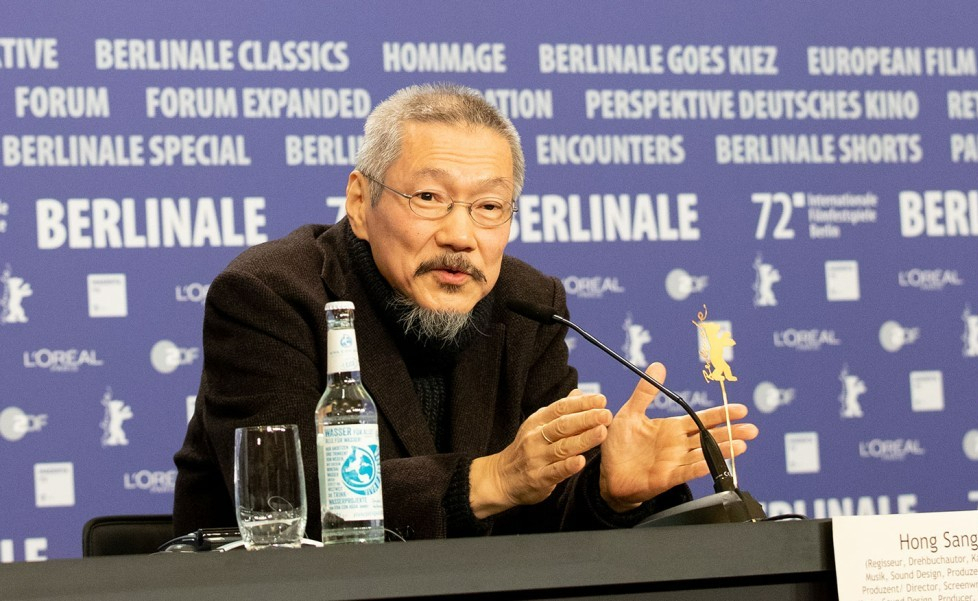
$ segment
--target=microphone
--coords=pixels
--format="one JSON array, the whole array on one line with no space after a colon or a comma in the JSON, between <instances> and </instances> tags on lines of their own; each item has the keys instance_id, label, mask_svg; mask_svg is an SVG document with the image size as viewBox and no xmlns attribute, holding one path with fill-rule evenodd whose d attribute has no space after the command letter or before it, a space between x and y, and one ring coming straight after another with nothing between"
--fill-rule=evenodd
<instances>
[{"instance_id":1,"label":"microphone","mask_svg":"<svg viewBox=\"0 0 978 601\"><path fill-rule=\"evenodd\" d=\"M715 494L679 505L655 514L639 523L636 527L689 524L755 521L767 518L760 506L748 493L737 488L722 456L718 443L686 401L573 322L556 314L550 307L513 299L507 302L507 308L517 314L545 325L562 324L572 329L678 404L691 418L699 431L702 450L713 481Z\"/></svg>"}]
</instances>

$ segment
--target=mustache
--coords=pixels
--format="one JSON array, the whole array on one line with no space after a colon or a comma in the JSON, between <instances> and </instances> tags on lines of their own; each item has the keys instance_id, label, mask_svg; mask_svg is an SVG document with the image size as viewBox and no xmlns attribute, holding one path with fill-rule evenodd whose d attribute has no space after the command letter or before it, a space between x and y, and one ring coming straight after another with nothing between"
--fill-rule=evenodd
<instances>
[{"instance_id":1,"label":"mustache","mask_svg":"<svg viewBox=\"0 0 978 601\"><path fill-rule=\"evenodd\" d=\"M416 277L435 270L442 270L442 269L466 273L475 279L484 282L488 282L484 272L470 262L463 254L455 253L446 253L441 256L423 261L416 270L414 275Z\"/></svg>"}]
</instances>

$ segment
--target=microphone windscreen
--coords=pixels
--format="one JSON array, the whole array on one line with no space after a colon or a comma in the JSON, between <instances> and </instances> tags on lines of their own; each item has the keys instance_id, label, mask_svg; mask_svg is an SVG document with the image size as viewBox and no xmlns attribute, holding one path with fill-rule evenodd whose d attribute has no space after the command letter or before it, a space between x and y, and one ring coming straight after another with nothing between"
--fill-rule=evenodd
<instances>
[{"instance_id":1,"label":"microphone windscreen","mask_svg":"<svg viewBox=\"0 0 978 601\"><path fill-rule=\"evenodd\" d=\"M553 308L543 305L512 299L507 302L507 308L512 311L520 315L544 324L550 324L554 323L554 312Z\"/></svg>"}]
</instances>

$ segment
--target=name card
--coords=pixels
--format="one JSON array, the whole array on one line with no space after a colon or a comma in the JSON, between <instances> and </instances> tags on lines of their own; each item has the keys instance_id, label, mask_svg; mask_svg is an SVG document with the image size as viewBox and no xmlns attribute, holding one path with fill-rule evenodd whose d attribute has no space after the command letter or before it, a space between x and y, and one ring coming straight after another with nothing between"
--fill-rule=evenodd
<instances>
[{"instance_id":1,"label":"name card","mask_svg":"<svg viewBox=\"0 0 978 601\"><path fill-rule=\"evenodd\" d=\"M834 549L839 597L840 601L858 600L863 601L978 601L978 511L945 512L870 516L841 516L832 518Z\"/></svg>"}]
</instances>

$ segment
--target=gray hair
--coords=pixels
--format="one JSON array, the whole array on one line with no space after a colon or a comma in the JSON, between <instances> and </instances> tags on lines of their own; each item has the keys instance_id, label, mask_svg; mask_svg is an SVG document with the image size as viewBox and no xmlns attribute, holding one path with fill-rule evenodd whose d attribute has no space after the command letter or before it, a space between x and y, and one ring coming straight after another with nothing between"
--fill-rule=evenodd
<instances>
[{"instance_id":1,"label":"gray hair","mask_svg":"<svg viewBox=\"0 0 978 601\"><path fill-rule=\"evenodd\" d=\"M364 127L364 141L358 153L356 169L382 181L391 165L399 158L403 141L403 124L408 121L446 124L483 126L501 135L508 143L511 149L513 164L514 199L519 197L525 178L525 162L518 133L510 120L482 97L476 90L456 84L422 84L401 89L376 106L366 120ZM381 186L371 185L371 203L377 203L382 190Z\"/></svg>"}]
</instances>

